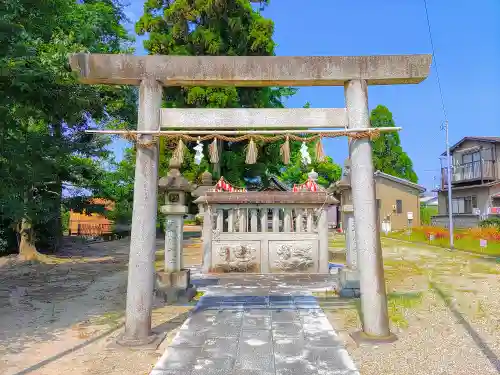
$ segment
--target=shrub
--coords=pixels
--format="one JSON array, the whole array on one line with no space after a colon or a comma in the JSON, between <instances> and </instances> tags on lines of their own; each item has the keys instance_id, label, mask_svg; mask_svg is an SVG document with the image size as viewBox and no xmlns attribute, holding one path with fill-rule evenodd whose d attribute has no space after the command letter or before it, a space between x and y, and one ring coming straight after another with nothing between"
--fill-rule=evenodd
<instances>
[{"instance_id":1,"label":"shrub","mask_svg":"<svg viewBox=\"0 0 500 375\"><path fill-rule=\"evenodd\" d=\"M478 225L482 228L494 228L500 231L500 217L493 217L481 221Z\"/></svg>"},{"instance_id":2,"label":"shrub","mask_svg":"<svg viewBox=\"0 0 500 375\"><path fill-rule=\"evenodd\" d=\"M427 226L431 224L431 217L437 215L438 213L438 208L433 206L421 206L420 209L420 213L421 225L423 225Z\"/></svg>"}]
</instances>

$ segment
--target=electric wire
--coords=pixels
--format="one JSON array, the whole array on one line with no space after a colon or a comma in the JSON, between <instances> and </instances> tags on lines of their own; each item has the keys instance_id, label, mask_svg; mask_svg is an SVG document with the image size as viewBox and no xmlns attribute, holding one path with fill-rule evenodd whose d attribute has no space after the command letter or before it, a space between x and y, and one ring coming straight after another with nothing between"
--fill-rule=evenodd
<instances>
[{"instance_id":1,"label":"electric wire","mask_svg":"<svg viewBox=\"0 0 500 375\"><path fill-rule=\"evenodd\" d=\"M454 229L453 216L452 193L451 162L450 157L449 134L449 126L442 87L439 74L439 70L435 53L435 49L432 34L432 32L427 4L427 0L423 0L424 4L429 37L430 41L433 61L436 74L436 78L440 96L444 122L441 127L441 130L445 130L447 163L447 175L448 207L450 242L450 248L454 249Z\"/></svg>"},{"instance_id":2,"label":"electric wire","mask_svg":"<svg viewBox=\"0 0 500 375\"><path fill-rule=\"evenodd\" d=\"M431 26L429 16L427 4L427 0L423 0L424 4L425 11L429 37L430 41L432 54L432 58L436 74L436 78L439 91L442 109L443 114L446 126L448 122L447 119L447 113L445 105L443 92L441 84L438 65L435 53L435 49L433 39Z\"/></svg>"}]
</instances>

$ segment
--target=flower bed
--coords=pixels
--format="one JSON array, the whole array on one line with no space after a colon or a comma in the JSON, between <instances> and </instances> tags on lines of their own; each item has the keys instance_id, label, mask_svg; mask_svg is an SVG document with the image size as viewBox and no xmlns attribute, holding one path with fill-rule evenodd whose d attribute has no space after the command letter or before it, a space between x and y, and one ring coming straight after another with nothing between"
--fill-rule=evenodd
<instances>
[{"instance_id":1,"label":"flower bed","mask_svg":"<svg viewBox=\"0 0 500 375\"><path fill-rule=\"evenodd\" d=\"M454 231L454 247L458 249L487 255L500 256L500 231L496 228L471 228L469 229L458 229ZM449 248L449 232L446 228L438 227L423 226L412 228L411 233L407 230L390 232L387 236L388 237L430 244L443 247Z\"/></svg>"}]
</instances>

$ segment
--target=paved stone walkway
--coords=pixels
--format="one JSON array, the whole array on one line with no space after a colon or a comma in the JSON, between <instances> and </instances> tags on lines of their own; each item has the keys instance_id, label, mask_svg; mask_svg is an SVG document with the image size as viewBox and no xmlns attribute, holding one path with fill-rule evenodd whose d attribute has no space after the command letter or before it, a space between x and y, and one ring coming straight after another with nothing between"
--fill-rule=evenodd
<instances>
[{"instance_id":1,"label":"paved stone walkway","mask_svg":"<svg viewBox=\"0 0 500 375\"><path fill-rule=\"evenodd\" d=\"M219 278L215 280L205 279L204 295L182 327L170 346L152 371L150 375L231 375L310 375L314 374L329 375L354 375L359 373L311 292L336 289L336 278L316 275L308 276L287 276L239 275Z\"/></svg>"}]
</instances>

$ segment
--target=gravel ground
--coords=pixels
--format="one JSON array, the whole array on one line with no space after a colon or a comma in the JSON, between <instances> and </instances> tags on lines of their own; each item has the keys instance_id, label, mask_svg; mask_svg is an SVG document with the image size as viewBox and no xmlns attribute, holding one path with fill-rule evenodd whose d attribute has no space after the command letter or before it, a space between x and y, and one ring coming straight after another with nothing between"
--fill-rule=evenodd
<instances>
[{"instance_id":1,"label":"gravel ground","mask_svg":"<svg viewBox=\"0 0 500 375\"><path fill-rule=\"evenodd\" d=\"M333 327L341 331L349 351L360 370L361 374L436 374L443 375L500 374L500 321L497 313L500 307L500 264L463 253L448 251L420 245L413 245L384 239L384 259L391 320L391 329L399 338L395 343L376 346L357 346L348 334L361 328L356 304L350 303L343 308L327 311Z\"/></svg>"}]
</instances>

